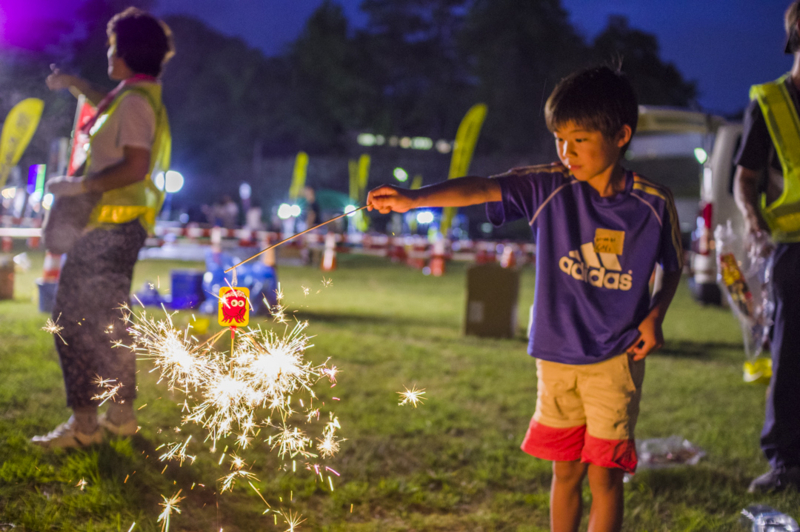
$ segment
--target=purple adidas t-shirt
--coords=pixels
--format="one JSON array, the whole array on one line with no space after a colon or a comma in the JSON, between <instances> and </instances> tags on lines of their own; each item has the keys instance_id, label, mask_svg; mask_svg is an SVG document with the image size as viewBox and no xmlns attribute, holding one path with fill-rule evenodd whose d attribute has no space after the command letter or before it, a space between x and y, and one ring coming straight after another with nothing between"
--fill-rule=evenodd
<instances>
[{"instance_id":1,"label":"purple adidas t-shirt","mask_svg":"<svg viewBox=\"0 0 800 532\"><path fill-rule=\"evenodd\" d=\"M602 198L589 184L574 179L562 164L518 168L494 177L502 189L502 201L487 204L487 217L495 225L522 218L529 220L537 247L536 260L536 279L532 328L528 352L532 356L546 360L575 365L595 363L623 353L637 338L639 325L650 310L649 281L656 263L660 263L666 273L682 269L682 255L679 224L671 192L629 171L625 175L625 190L611 197Z\"/></svg>"}]
</instances>

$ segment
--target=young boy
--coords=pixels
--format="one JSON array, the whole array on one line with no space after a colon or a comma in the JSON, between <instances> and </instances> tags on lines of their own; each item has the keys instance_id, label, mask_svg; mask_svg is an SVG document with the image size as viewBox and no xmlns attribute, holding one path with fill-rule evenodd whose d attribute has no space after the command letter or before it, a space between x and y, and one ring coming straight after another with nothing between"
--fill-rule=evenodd
<instances>
[{"instance_id":1,"label":"young boy","mask_svg":"<svg viewBox=\"0 0 800 532\"><path fill-rule=\"evenodd\" d=\"M415 207L464 206L487 202L487 216L496 225L523 217L529 221L537 247L535 296L529 354L536 358L538 385L537 407L522 445L524 452L553 462L550 517L552 531L577 531L582 512L581 485L587 473L592 494L589 531L620 531L623 513L623 473L634 471L637 463L634 436L646 355L664 345L661 324L680 280L682 254L677 216L670 191L624 169L620 163L637 125L638 108L633 89L621 73L600 67L574 73L559 83L545 105L547 127L554 133L560 164L519 168L491 178L465 177L410 191L386 185L372 190L367 200L370 210L404 212ZM651 299L648 282L657 262L664 268L662 289Z\"/></svg>"}]
</instances>

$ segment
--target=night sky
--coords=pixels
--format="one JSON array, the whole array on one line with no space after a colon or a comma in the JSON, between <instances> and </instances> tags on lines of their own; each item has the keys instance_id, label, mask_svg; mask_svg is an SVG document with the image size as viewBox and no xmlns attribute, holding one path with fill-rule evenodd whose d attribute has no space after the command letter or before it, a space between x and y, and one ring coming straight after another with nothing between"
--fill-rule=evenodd
<instances>
[{"instance_id":1,"label":"night sky","mask_svg":"<svg viewBox=\"0 0 800 532\"><path fill-rule=\"evenodd\" d=\"M631 26L656 35L661 47L663 59L673 62L687 79L697 81L703 108L711 112L734 113L746 105L748 89L751 84L772 80L778 77L791 67L791 57L782 54L784 40L783 13L790 0L613 0L562 0L562 4L570 14L573 24L590 39L606 25L609 15L620 14L628 17ZM183 13L195 16L225 34L238 36L268 54L277 54L299 34L307 17L321 4L321 0L159 0L155 12L160 15ZM50 13L55 17L66 17L77 2L46 0L0 0L0 11ZM354 26L364 26L367 18L357 9L362 0L339 0Z\"/></svg>"}]
</instances>

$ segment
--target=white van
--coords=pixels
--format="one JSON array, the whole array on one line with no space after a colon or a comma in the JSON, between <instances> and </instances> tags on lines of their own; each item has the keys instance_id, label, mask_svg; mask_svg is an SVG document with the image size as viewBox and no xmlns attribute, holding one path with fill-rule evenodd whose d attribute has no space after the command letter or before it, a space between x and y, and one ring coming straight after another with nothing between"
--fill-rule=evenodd
<instances>
[{"instance_id":1,"label":"white van","mask_svg":"<svg viewBox=\"0 0 800 532\"><path fill-rule=\"evenodd\" d=\"M689 110L660 107L640 106L640 116L635 136L625 165L660 183L670 187L673 192L688 255L690 288L695 299L702 303L717 304L722 302L721 293L716 281L716 260L713 235L715 227L730 220L736 233L742 234L743 221L733 199L734 158L742 137L742 124L728 122L722 117Z\"/></svg>"},{"instance_id":2,"label":"white van","mask_svg":"<svg viewBox=\"0 0 800 532\"><path fill-rule=\"evenodd\" d=\"M733 190L733 183L735 171L734 158L741 143L743 128L742 123L726 123L717 128L713 149L709 158L704 167L700 190L700 201L696 227L692 234L690 289L695 299L702 303L718 304L722 303L721 293L716 279L717 275L714 230L719 225L724 225L730 220L735 234L744 236L744 220L734 201ZM741 256L743 249L733 249L737 256ZM740 247L743 239L738 240Z\"/></svg>"}]
</instances>

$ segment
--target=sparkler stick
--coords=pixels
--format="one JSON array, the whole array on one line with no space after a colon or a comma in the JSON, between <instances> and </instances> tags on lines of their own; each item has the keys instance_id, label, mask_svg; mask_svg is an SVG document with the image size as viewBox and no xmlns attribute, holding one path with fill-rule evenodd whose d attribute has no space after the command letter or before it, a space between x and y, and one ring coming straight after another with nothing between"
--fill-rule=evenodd
<instances>
[{"instance_id":1,"label":"sparkler stick","mask_svg":"<svg viewBox=\"0 0 800 532\"><path fill-rule=\"evenodd\" d=\"M255 258L270 250L275 248L293 239L339 219L351 215L368 207L367 205L361 207L345 213L300 232L266 248L246 259L235 265L225 270L224 273L228 273Z\"/></svg>"}]
</instances>

